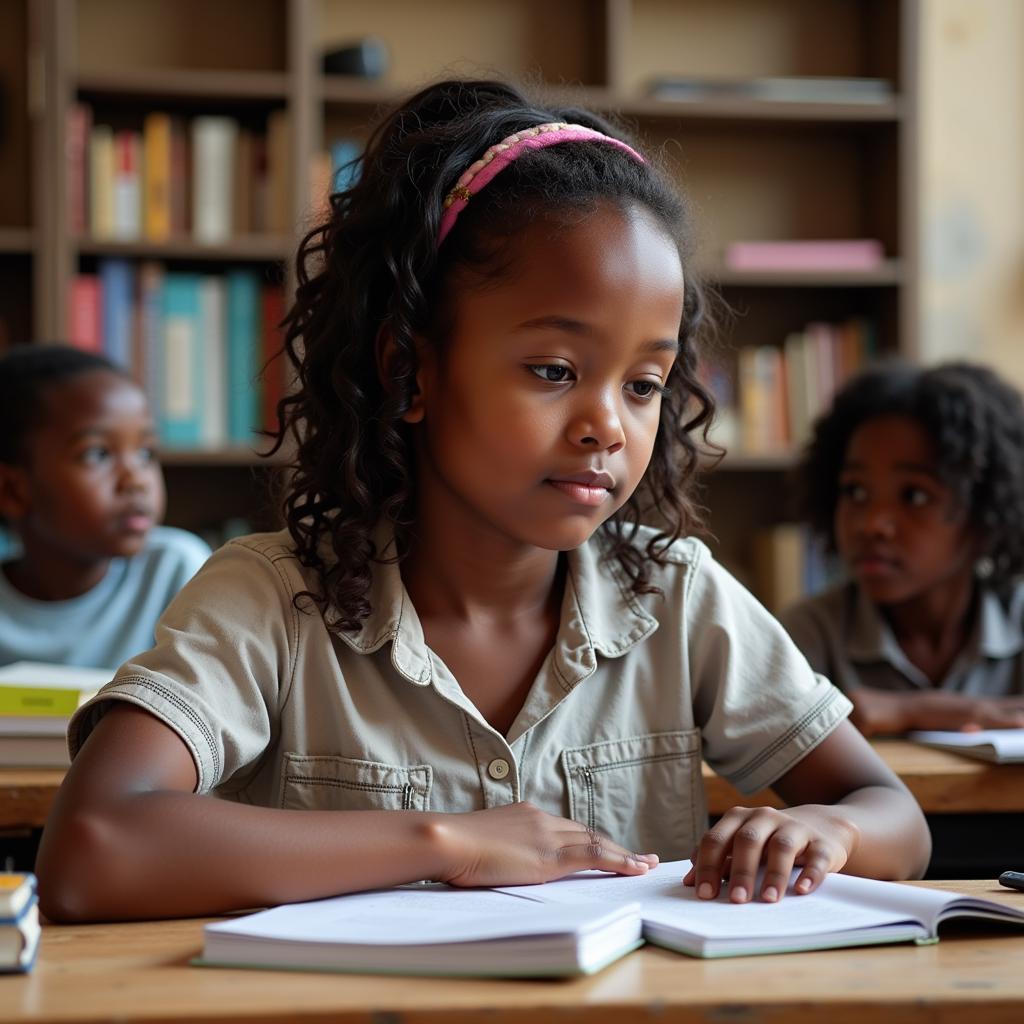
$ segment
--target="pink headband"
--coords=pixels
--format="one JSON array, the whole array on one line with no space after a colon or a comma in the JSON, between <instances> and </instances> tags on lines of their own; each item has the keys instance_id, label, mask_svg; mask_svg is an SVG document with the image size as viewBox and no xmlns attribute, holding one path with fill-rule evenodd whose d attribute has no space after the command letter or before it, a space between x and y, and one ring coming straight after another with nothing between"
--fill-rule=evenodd
<instances>
[{"instance_id":1,"label":"pink headband","mask_svg":"<svg viewBox=\"0 0 1024 1024\"><path fill-rule=\"evenodd\" d=\"M645 163L643 157L624 142L582 125L557 122L540 125L514 133L491 147L463 173L444 201L444 211L440 224L437 243L439 248L451 230L460 212L466 207L471 196L479 192L503 169L526 151L564 142L581 141L599 142L611 145L628 154L641 163Z\"/></svg>"}]
</instances>

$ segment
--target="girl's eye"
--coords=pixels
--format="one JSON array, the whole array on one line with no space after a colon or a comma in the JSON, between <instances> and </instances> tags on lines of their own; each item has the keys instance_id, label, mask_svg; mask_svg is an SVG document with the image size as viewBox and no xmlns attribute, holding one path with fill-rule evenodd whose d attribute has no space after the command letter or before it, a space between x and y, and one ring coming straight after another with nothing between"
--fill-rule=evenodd
<instances>
[{"instance_id":1,"label":"girl's eye","mask_svg":"<svg viewBox=\"0 0 1024 1024\"><path fill-rule=\"evenodd\" d=\"M93 446L84 450L79 456L79 461L86 465L95 466L100 464L110 457L110 450L101 446Z\"/></svg>"},{"instance_id":2,"label":"girl's eye","mask_svg":"<svg viewBox=\"0 0 1024 1024\"><path fill-rule=\"evenodd\" d=\"M924 490L918 487L908 487L904 493L904 499L910 506L918 508L926 506L931 503L931 496Z\"/></svg>"},{"instance_id":3,"label":"girl's eye","mask_svg":"<svg viewBox=\"0 0 1024 1024\"><path fill-rule=\"evenodd\" d=\"M861 502L866 500L866 490L861 484L854 482L846 482L840 484L839 491L840 496L847 500L855 502Z\"/></svg>"},{"instance_id":4,"label":"girl's eye","mask_svg":"<svg viewBox=\"0 0 1024 1024\"><path fill-rule=\"evenodd\" d=\"M629 382L627 386L637 398L647 400L653 398L656 394L663 396L668 395L669 389L658 383L650 380L641 379Z\"/></svg>"},{"instance_id":5,"label":"girl's eye","mask_svg":"<svg viewBox=\"0 0 1024 1024\"><path fill-rule=\"evenodd\" d=\"M531 364L527 367L530 371L543 381L553 383L563 383L572 379L572 371L566 366L559 364Z\"/></svg>"},{"instance_id":6,"label":"girl's eye","mask_svg":"<svg viewBox=\"0 0 1024 1024\"><path fill-rule=\"evenodd\" d=\"M158 458L155 448L145 447L139 449L137 454L139 463L143 465L150 465L156 462Z\"/></svg>"}]
</instances>

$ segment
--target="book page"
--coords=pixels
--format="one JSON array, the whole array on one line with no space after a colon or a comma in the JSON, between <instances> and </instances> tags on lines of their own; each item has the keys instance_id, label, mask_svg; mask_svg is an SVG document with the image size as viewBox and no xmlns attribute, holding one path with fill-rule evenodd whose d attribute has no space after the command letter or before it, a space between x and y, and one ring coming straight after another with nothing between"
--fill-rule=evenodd
<instances>
[{"instance_id":1,"label":"book page","mask_svg":"<svg viewBox=\"0 0 1024 1024\"><path fill-rule=\"evenodd\" d=\"M918 731L910 733L908 739L928 744L962 748L967 752L974 748L990 746L1002 760L1024 760L1024 729L991 729L971 732L957 731Z\"/></svg>"},{"instance_id":2,"label":"book page","mask_svg":"<svg viewBox=\"0 0 1024 1024\"><path fill-rule=\"evenodd\" d=\"M930 928L937 913L956 896L947 892L831 874L813 894L797 896L791 892L777 904L754 901L741 905L729 902L724 886L716 901L698 900L694 887L683 887L682 879L691 866L689 861L665 862L643 876L618 876L588 871L540 886L504 887L500 891L542 901L559 903L594 902L608 905L618 900L638 900L644 920L708 938L737 938L778 937L825 934L910 920L921 922ZM794 871L791 884L799 873Z\"/></svg>"},{"instance_id":3,"label":"book page","mask_svg":"<svg viewBox=\"0 0 1024 1024\"><path fill-rule=\"evenodd\" d=\"M477 941L529 935L579 933L616 919L634 919L640 908L627 902L617 907L571 906L552 907L489 890L466 890L433 885L415 886L346 895L323 900L285 905L241 918L205 926L207 931L273 940L299 942L404 945Z\"/></svg>"}]
</instances>

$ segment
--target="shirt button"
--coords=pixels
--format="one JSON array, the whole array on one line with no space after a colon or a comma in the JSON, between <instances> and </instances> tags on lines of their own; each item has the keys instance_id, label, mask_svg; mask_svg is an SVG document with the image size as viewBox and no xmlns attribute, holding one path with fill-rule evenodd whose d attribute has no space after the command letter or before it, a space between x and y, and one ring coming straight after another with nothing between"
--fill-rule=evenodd
<instances>
[{"instance_id":1,"label":"shirt button","mask_svg":"<svg viewBox=\"0 0 1024 1024\"><path fill-rule=\"evenodd\" d=\"M495 758L489 764L487 770L489 775L492 779L499 780L506 778L509 774L510 768L509 762L502 758Z\"/></svg>"}]
</instances>

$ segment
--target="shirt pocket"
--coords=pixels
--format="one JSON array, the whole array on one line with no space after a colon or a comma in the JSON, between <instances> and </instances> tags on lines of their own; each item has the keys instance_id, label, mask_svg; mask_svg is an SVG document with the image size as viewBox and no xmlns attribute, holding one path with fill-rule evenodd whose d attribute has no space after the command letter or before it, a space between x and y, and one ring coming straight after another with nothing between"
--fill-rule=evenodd
<instances>
[{"instance_id":1,"label":"shirt pocket","mask_svg":"<svg viewBox=\"0 0 1024 1024\"><path fill-rule=\"evenodd\" d=\"M432 768L428 765L397 766L335 755L305 755L287 752L284 757L281 806L287 809L310 810L428 810L432 780Z\"/></svg>"},{"instance_id":2,"label":"shirt pocket","mask_svg":"<svg viewBox=\"0 0 1024 1024\"><path fill-rule=\"evenodd\" d=\"M663 859L687 859L707 826L701 767L701 742L698 728L612 740L564 750L561 759L569 797L570 817L636 853L656 853Z\"/></svg>"}]
</instances>

